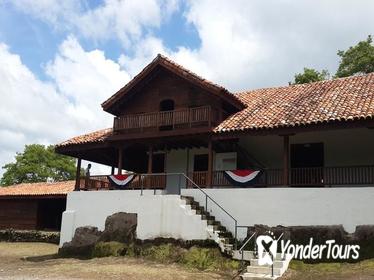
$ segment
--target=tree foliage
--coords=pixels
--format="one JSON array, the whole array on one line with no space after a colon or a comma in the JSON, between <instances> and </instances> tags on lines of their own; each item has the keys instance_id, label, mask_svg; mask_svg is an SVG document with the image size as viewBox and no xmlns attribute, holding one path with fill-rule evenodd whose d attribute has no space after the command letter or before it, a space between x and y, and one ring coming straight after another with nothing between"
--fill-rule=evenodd
<instances>
[{"instance_id":1,"label":"tree foliage","mask_svg":"<svg viewBox=\"0 0 374 280\"><path fill-rule=\"evenodd\" d=\"M356 74L364 74L374 72L374 47L371 35L369 35L367 39L363 41L360 41L356 46L351 46L348 50L344 51L339 50L337 54L340 56L341 60L335 77L343 77L350 76Z\"/></svg>"},{"instance_id":2,"label":"tree foliage","mask_svg":"<svg viewBox=\"0 0 374 280\"><path fill-rule=\"evenodd\" d=\"M55 153L53 146L47 146L36 144L26 145L24 151L21 153L17 153L15 157L15 162L9 163L1 167L6 170L3 175L0 181L0 184L4 186L15 184L31 182L45 182L49 177L55 181L62 181L72 179L74 179L76 171L75 164L75 159Z\"/></svg>"},{"instance_id":3,"label":"tree foliage","mask_svg":"<svg viewBox=\"0 0 374 280\"><path fill-rule=\"evenodd\" d=\"M304 72L303 73L299 73L295 75L293 84L301 84L313 82L320 81L328 79L329 75L329 73L327 70L323 70L320 72L314 69L310 68L304 68Z\"/></svg>"}]
</instances>

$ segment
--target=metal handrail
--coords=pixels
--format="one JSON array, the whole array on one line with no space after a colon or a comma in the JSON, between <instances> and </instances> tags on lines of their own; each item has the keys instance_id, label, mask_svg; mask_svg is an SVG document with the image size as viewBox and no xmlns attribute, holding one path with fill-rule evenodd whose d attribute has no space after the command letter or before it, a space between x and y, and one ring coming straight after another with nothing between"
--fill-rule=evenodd
<instances>
[{"instance_id":1,"label":"metal handrail","mask_svg":"<svg viewBox=\"0 0 374 280\"><path fill-rule=\"evenodd\" d=\"M237 234L238 228L243 227L247 227L249 226L244 226L238 225L237 219L236 219L226 210L217 202L209 195L198 185L184 173L157 173L147 174L149 173L142 174L130 172L127 172L127 174L133 174L139 176L140 178L143 176L145 177L150 176L154 176L177 175L182 176L187 180L195 187L202 192L205 196L205 208L207 212L208 210L208 199L212 202L220 209L229 217L233 220L235 225L234 240L234 248L236 251L237 247ZM143 184L141 184L141 195L143 195L143 191L144 189ZM179 194L181 194L181 184L179 184ZM154 194L156 194L156 189L154 189Z\"/></svg>"},{"instance_id":2,"label":"metal handrail","mask_svg":"<svg viewBox=\"0 0 374 280\"><path fill-rule=\"evenodd\" d=\"M244 248L253 237L254 235L255 237L256 232L254 232L241 247L239 250L239 253L241 253L241 267L243 270L244 258L244 250L243 250Z\"/></svg>"},{"instance_id":3,"label":"metal handrail","mask_svg":"<svg viewBox=\"0 0 374 280\"><path fill-rule=\"evenodd\" d=\"M235 225L234 242L234 248L236 251L237 247L237 229L238 225L237 224L237 220L228 212L218 203L212 198L203 190L192 180L187 176L183 173L181 173L184 177L205 195L205 208L207 212L208 210L207 206L208 204L208 198L225 213L233 220ZM180 186L179 187L180 189Z\"/></svg>"},{"instance_id":4,"label":"metal handrail","mask_svg":"<svg viewBox=\"0 0 374 280\"><path fill-rule=\"evenodd\" d=\"M244 248L253 237L256 233L255 231L247 240L241 247L239 250L239 252L243 252L243 250Z\"/></svg>"}]
</instances>

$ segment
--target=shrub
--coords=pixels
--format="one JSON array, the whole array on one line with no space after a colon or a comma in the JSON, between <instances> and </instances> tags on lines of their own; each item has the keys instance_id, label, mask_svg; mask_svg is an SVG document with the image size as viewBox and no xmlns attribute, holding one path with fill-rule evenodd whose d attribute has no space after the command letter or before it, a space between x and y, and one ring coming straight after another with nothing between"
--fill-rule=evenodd
<instances>
[{"instance_id":1,"label":"shrub","mask_svg":"<svg viewBox=\"0 0 374 280\"><path fill-rule=\"evenodd\" d=\"M92 251L92 257L98 257L119 256L124 255L126 250L127 249L125 244L119 242L113 241L109 242L98 242L94 247Z\"/></svg>"},{"instance_id":2,"label":"shrub","mask_svg":"<svg viewBox=\"0 0 374 280\"><path fill-rule=\"evenodd\" d=\"M208 270L223 269L225 270L230 269L238 269L240 264L238 261L233 260L223 257L219 249L207 248L191 247L188 251L184 253L181 262L188 267L203 270L210 269Z\"/></svg>"}]
</instances>

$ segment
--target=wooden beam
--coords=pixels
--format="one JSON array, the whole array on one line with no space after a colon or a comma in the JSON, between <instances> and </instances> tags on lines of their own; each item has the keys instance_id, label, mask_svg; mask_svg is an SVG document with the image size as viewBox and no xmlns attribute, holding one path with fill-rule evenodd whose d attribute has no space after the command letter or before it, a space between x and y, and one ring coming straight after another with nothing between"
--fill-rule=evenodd
<instances>
[{"instance_id":1,"label":"wooden beam","mask_svg":"<svg viewBox=\"0 0 374 280\"><path fill-rule=\"evenodd\" d=\"M118 174L120 175L122 174L123 154L123 150L120 146L120 148L118 148Z\"/></svg>"},{"instance_id":2,"label":"wooden beam","mask_svg":"<svg viewBox=\"0 0 374 280\"><path fill-rule=\"evenodd\" d=\"M78 157L77 162L76 176L75 189L73 190L78 191L80 190L80 178L81 174L80 176L81 166L81 158L79 158Z\"/></svg>"},{"instance_id":3,"label":"wooden beam","mask_svg":"<svg viewBox=\"0 0 374 280\"><path fill-rule=\"evenodd\" d=\"M290 158L289 149L289 135L284 135L283 138L283 169L284 173L283 176L284 180L284 184L285 186L289 186L289 167L290 161L289 156Z\"/></svg>"},{"instance_id":4,"label":"wooden beam","mask_svg":"<svg viewBox=\"0 0 374 280\"><path fill-rule=\"evenodd\" d=\"M152 173L153 165L152 167L153 161L153 146L151 145L149 146L148 157L148 166L147 173L150 174Z\"/></svg>"},{"instance_id":5,"label":"wooden beam","mask_svg":"<svg viewBox=\"0 0 374 280\"><path fill-rule=\"evenodd\" d=\"M208 144L208 166L207 183L207 187L212 187L213 168L213 153L212 144L212 140L210 137Z\"/></svg>"}]
</instances>

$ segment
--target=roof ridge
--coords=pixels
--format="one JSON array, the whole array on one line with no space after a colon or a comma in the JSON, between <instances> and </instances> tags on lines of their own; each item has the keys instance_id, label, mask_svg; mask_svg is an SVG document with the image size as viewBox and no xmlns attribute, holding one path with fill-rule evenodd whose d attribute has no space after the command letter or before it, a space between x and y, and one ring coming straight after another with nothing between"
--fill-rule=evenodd
<instances>
[{"instance_id":1,"label":"roof ridge","mask_svg":"<svg viewBox=\"0 0 374 280\"><path fill-rule=\"evenodd\" d=\"M276 86L260 88L246 90L242 91L238 91L234 93L239 95L242 94L247 94L254 91L264 90L281 89L295 87L303 87L311 85L313 85L321 83L321 84L325 83L329 83L338 81L342 81L350 79L355 79L360 78L367 77L371 75L374 75L374 72L370 72L365 74L355 75L330 79L319 81L312 82L300 84L292 84L288 85Z\"/></svg>"}]
</instances>

